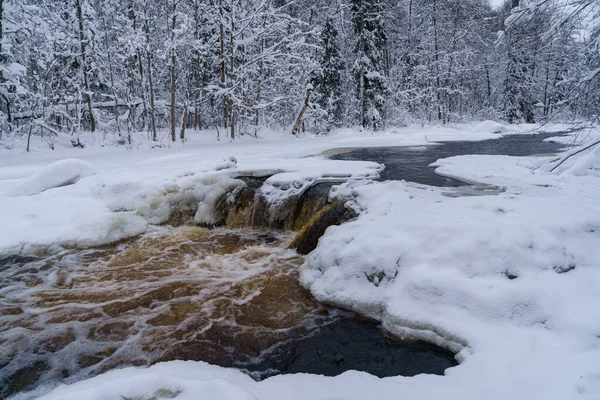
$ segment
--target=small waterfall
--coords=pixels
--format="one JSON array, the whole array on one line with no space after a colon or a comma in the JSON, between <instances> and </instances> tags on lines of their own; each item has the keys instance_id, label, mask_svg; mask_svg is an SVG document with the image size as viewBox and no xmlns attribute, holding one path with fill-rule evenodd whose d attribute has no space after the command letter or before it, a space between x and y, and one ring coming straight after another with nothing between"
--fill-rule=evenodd
<instances>
[{"instance_id":1,"label":"small waterfall","mask_svg":"<svg viewBox=\"0 0 600 400\"><path fill-rule=\"evenodd\" d=\"M230 190L223 192L215 202L211 211L214 224L200 223L194 218L203 202L193 195L194 192L184 193L172 198L169 218L165 223L173 226L196 225L207 227L225 227L233 229L245 228L290 231L299 232L290 246L295 249L301 254L307 254L315 248L319 239L324 233L327 227L340 224L356 216L354 212L346 208L342 200L329 198L329 193L333 183L318 183L299 193L295 193L275 202L271 201L261 189L265 183L265 178L245 177L240 177L236 179L240 184L231 186Z\"/></svg>"}]
</instances>

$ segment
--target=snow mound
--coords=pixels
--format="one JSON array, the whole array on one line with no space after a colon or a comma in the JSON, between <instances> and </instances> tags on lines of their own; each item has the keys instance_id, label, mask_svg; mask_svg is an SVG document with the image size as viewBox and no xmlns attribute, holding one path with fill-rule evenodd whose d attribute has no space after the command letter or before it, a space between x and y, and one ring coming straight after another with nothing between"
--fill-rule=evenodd
<instances>
[{"instance_id":1,"label":"snow mound","mask_svg":"<svg viewBox=\"0 0 600 400\"><path fill-rule=\"evenodd\" d=\"M588 175L600 177L600 140L597 144L579 153L577 149L570 152L561 159L561 160L547 166L546 169L551 168L552 170L556 166L554 172L558 172L562 174L568 174L576 176L583 176Z\"/></svg>"},{"instance_id":2,"label":"snow mound","mask_svg":"<svg viewBox=\"0 0 600 400\"><path fill-rule=\"evenodd\" d=\"M224 159L222 163L219 164L214 168L218 171L228 169L232 169L237 168L237 160L235 157L231 156L227 159L225 161Z\"/></svg>"},{"instance_id":3,"label":"snow mound","mask_svg":"<svg viewBox=\"0 0 600 400\"><path fill-rule=\"evenodd\" d=\"M487 120L482 122L472 129L473 132L481 133L500 134L511 132L509 128L499 123L489 120Z\"/></svg>"},{"instance_id":4,"label":"snow mound","mask_svg":"<svg viewBox=\"0 0 600 400\"><path fill-rule=\"evenodd\" d=\"M74 184L82 178L94 175L97 171L91 163L78 159L65 159L52 163L39 172L22 182L11 190L6 194L13 197L20 196L28 196L35 195L50 189Z\"/></svg>"},{"instance_id":5,"label":"snow mound","mask_svg":"<svg viewBox=\"0 0 600 400\"><path fill-rule=\"evenodd\" d=\"M49 250L55 246L68 246L85 247L102 245L138 235L146 230L147 226L146 220L139 216L128 213L114 213L99 200L87 197L80 197L55 194L51 191L47 191L35 196L30 196L14 198L6 198L0 205L13 211L10 215L4 215L2 224L10 229L0 230L0 253L6 252L7 254L23 252L28 253Z\"/></svg>"},{"instance_id":6,"label":"snow mound","mask_svg":"<svg viewBox=\"0 0 600 400\"><path fill-rule=\"evenodd\" d=\"M252 381L240 372L211 366L200 362L173 362L166 364L159 364L148 369L130 368L109 372L85 381L59 387L49 394L39 398L41 400L63 400L78 399L96 400L119 399L162 399L195 400L199 399L222 400L254 400L258 398L238 383L250 385Z\"/></svg>"}]
</instances>

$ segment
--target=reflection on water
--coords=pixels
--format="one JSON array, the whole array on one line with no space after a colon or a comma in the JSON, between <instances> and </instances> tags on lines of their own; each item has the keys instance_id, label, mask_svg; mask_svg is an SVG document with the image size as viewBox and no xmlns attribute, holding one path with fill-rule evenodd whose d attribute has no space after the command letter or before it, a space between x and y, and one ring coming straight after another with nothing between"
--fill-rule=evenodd
<instances>
[{"instance_id":1,"label":"reflection on water","mask_svg":"<svg viewBox=\"0 0 600 400\"><path fill-rule=\"evenodd\" d=\"M0 260L0 398L47 383L71 382L122 366L145 365L176 359L205 361L222 366L242 368L258 379L279 373L294 372L313 372L333 375L353 368L381 375L442 373L445 368L456 365L452 354L432 345L408 343L401 346L384 337L376 324L357 320L347 313L320 305L298 283L297 268L304 260L295 251L286 249L292 236L277 232L214 230L192 227L156 228L139 238L104 248L79 251L69 251L42 259L11 257Z\"/></svg>"}]
</instances>

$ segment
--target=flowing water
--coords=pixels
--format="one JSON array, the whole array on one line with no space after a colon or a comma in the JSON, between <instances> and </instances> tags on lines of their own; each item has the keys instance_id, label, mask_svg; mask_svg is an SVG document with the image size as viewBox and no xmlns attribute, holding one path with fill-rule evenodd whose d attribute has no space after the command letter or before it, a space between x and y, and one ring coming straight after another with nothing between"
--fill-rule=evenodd
<instances>
[{"instance_id":1,"label":"flowing water","mask_svg":"<svg viewBox=\"0 0 600 400\"><path fill-rule=\"evenodd\" d=\"M377 162L386 165L380 176L379 181L394 180L403 180L432 186L451 187L464 186L463 182L441 176L434 173L435 168L428 166L439 159L455 156L476 154L481 155L494 155L527 156L541 154L550 154L559 152L564 145L552 142L545 142L544 139L561 135L561 133L540 133L535 135L508 135L498 139L470 142L445 142L437 145L414 147L379 147L355 149L347 152L337 152L329 158L340 160L364 160Z\"/></svg>"},{"instance_id":2,"label":"flowing water","mask_svg":"<svg viewBox=\"0 0 600 400\"><path fill-rule=\"evenodd\" d=\"M365 370L381 376L427 372L441 374L447 368L456 364L452 353L424 343L397 343L383 335L376 323L359 320L348 313L320 305L298 284L297 271L304 258L286 247L294 236L288 233L245 230L209 229L182 226L177 228L157 227L137 239L98 249L71 251L43 258L8 257L0 260L0 398L45 384L75 381L118 367L147 365L168 360L200 360L227 367L238 367L258 380L278 373L307 372L335 375L349 369Z\"/></svg>"}]
</instances>

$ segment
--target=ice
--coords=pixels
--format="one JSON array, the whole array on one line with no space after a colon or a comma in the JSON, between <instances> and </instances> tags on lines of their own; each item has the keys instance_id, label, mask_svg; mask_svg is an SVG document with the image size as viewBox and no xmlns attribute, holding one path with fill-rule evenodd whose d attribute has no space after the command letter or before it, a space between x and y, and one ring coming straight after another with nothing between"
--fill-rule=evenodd
<instances>
[{"instance_id":1,"label":"ice","mask_svg":"<svg viewBox=\"0 0 600 400\"><path fill-rule=\"evenodd\" d=\"M10 196L31 196L45 191L54 188L70 185L75 183L85 177L94 175L97 171L91 163L77 159L65 159L52 163L31 177L22 182L11 190L6 193Z\"/></svg>"}]
</instances>

